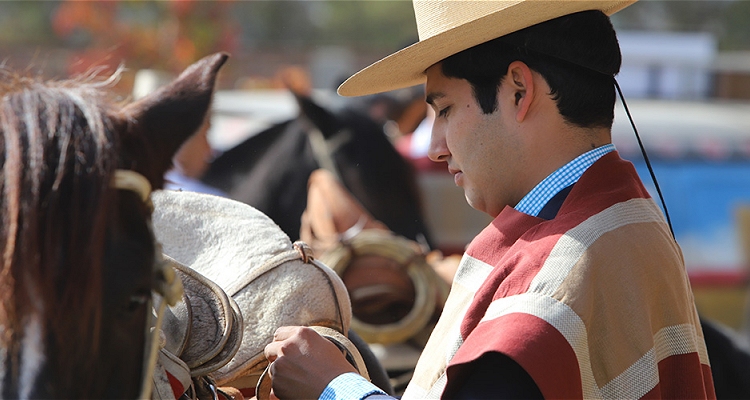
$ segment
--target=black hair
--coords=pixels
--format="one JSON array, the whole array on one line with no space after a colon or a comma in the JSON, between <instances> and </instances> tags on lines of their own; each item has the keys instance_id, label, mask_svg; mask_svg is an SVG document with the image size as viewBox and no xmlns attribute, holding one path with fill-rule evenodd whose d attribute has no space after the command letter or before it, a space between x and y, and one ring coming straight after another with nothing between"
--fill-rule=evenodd
<instances>
[{"instance_id":1,"label":"black hair","mask_svg":"<svg viewBox=\"0 0 750 400\"><path fill-rule=\"evenodd\" d=\"M619 71L621 63L621 53L614 29L608 16L601 11L594 10L575 13L537 24L476 46L446 58L442 63L442 73L448 77L465 79L471 84L475 97L485 114L497 111L497 91L511 62L518 60L523 62L543 77L549 86L560 113L567 122L583 127L602 127L611 128L614 117L615 90L614 77Z\"/></svg>"}]
</instances>

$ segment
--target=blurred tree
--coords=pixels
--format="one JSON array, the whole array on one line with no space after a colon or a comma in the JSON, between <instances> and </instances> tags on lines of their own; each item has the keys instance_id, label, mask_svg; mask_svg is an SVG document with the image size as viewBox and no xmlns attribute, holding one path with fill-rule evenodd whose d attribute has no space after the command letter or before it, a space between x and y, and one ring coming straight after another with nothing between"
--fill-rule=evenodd
<instances>
[{"instance_id":1,"label":"blurred tree","mask_svg":"<svg viewBox=\"0 0 750 400\"><path fill-rule=\"evenodd\" d=\"M245 45L251 47L281 47L297 49L323 45L344 45L354 49L363 50L385 49L389 50L402 45L406 39L416 40L416 28L411 0L348 0L298 1L253 1L237 2L233 7L237 18L242 21L243 39Z\"/></svg>"},{"instance_id":2,"label":"blurred tree","mask_svg":"<svg viewBox=\"0 0 750 400\"><path fill-rule=\"evenodd\" d=\"M731 50L745 50L750 49L750 24L747 23L750 21L750 2L746 1L736 1L725 8L722 18L720 42L722 49Z\"/></svg>"},{"instance_id":3,"label":"blurred tree","mask_svg":"<svg viewBox=\"0 0 750 400\"><path fill-rule=\"evenodd\" d=\"M746 50L750 49L750 26L747 22L750 18L750 2L743 0L641 0L636 5L629 7L613 16L613 22L617 29L656 31L691 32L708 32L713 34L719 42L719 51Z\"/></svg>"},{"instance_id":4,"label":"blurred tree","mask_svg":"<svg viewBox=\"0 0 750 400\"><path fill-rule=\"evenodd\" d=\"M89 1L63 0L52 16L52 26L56 35L77 51L75 62L71 63L69 73L76 73L85 71L94 65L105 65L114 67L126 60L129 68L137 69L143 67L162 69L171 72L177 72L204 55L217 51L232 51L237 47L239 30L230 17L232 0L215 1L173 0L162 2L130 1Z\"/></svg>"},{"instance_id":5,"label":"blurred tree","mask_svg":"<svg viewBox=\"0 0 750 400\"><path fill-rule=\"evenodd\" d=\"M378 49L391 51L417 41L417 33L413 9L410 1L328 1L319 5L317 24L321 30L321 39L325 42L337 44L347 44L351 47L362 49Z\"/></svg>"},{"instance_id":6,"label":"blurred tree","mask_svg":"<svg viewBox=\"0 0 750 400\"><path fill-rule=\"evenodd\" d=\"M4 1L0 3L0 43L5 47L11 44L16 45L25 45L42 42L49 40L52 34L49 24L48 16L56 6L54 2L34 2Z\"/></svg>"}]
</instances>

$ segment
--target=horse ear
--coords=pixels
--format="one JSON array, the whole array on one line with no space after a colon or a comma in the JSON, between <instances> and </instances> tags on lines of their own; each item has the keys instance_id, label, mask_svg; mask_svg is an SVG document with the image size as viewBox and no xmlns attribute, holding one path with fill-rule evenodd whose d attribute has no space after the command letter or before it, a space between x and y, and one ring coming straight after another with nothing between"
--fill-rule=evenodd
<instances>
[{"instance_id":1,"label":"horse ear","mask_svg":"<svg viewBox=\"0 0 750 400\"><path fill-rule=\"evenodd\" d=\"M344 128L344 124L331 112L318 104L309 96L300 96L294 93L293 93L298 104L300 116L308 121L322 133L325 138L329 138L333 136L342 129Z\"/></svg>"},{"instance_id":2,"label":"horse ear","mask_svg":"<svg viewBox=\"0 0 750 400\"><path fill-rule=\"evenodd\" d=\"M126 106L123 110L123 116L129 126L128 130L131 134L140 135L149 149L146 149L151 169L148 173L150 180L162 183L161 176L172 166L172 158L186 140L200 129L210 109L218 72L228 58L227 53L216 53L200 60L191 65L171 83L162 87L141 99Z\"/></svg>"}]
</instances>

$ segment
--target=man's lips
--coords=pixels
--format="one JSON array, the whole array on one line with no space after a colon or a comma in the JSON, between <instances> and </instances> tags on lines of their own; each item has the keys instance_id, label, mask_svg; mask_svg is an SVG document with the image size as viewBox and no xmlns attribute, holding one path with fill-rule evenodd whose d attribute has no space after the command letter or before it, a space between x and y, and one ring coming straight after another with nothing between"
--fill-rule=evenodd
<instances>
[{"instance_id":1,"label":"man's lips","mask_svg":"<svg viewBox=\"0 0 750 400\"><path fill-rule=\"evenodd\" d=\"M454 182L457 186L461 186L460 185L459 181L461 177L462 179L463 174L461 170L455 169L449 167L448 170L454 177Z\"/></svg>"}]
</instances>

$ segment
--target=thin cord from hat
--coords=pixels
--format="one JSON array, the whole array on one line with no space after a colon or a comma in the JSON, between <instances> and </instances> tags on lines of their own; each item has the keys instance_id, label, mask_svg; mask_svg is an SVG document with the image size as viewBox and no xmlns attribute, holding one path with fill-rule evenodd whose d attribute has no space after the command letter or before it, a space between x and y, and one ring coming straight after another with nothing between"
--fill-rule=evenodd
<instances>
[{"instance_id":1,"label":"thin cord from hat","mask_svg":"<svg viewBox=\"0 0 750 400\"><path fill-rule=\"evenodd\" d=\"M613 78L614 83L634 132L649 173L659 196L669 228L673 238L676 240L670 217L667 209L666 204L659 185L649 159L639 134L624 98L622 91L616 79Z\"/></svg>"},{"instance_id":2,"label":"thin cord from hat","mask_svg":"<svg viewBox=\"0 0 750 400\"><path fill-rule=\"evenodd\" d=\"M549 57L555 60L561 61L567 64L600 74L611 78L619 95L634 132L649 173L656 189L671 233L674 240L676 240L670 217L667 209L666 204L646 151L626 103L621 89L616 79L612 74L601 71L591 66L575 62L563 57L546 53L529 47L523 43L517 43L504 38L506 43L515 47L522 51L532 52L538 55Z\"/></svg>"}]
</instances>

